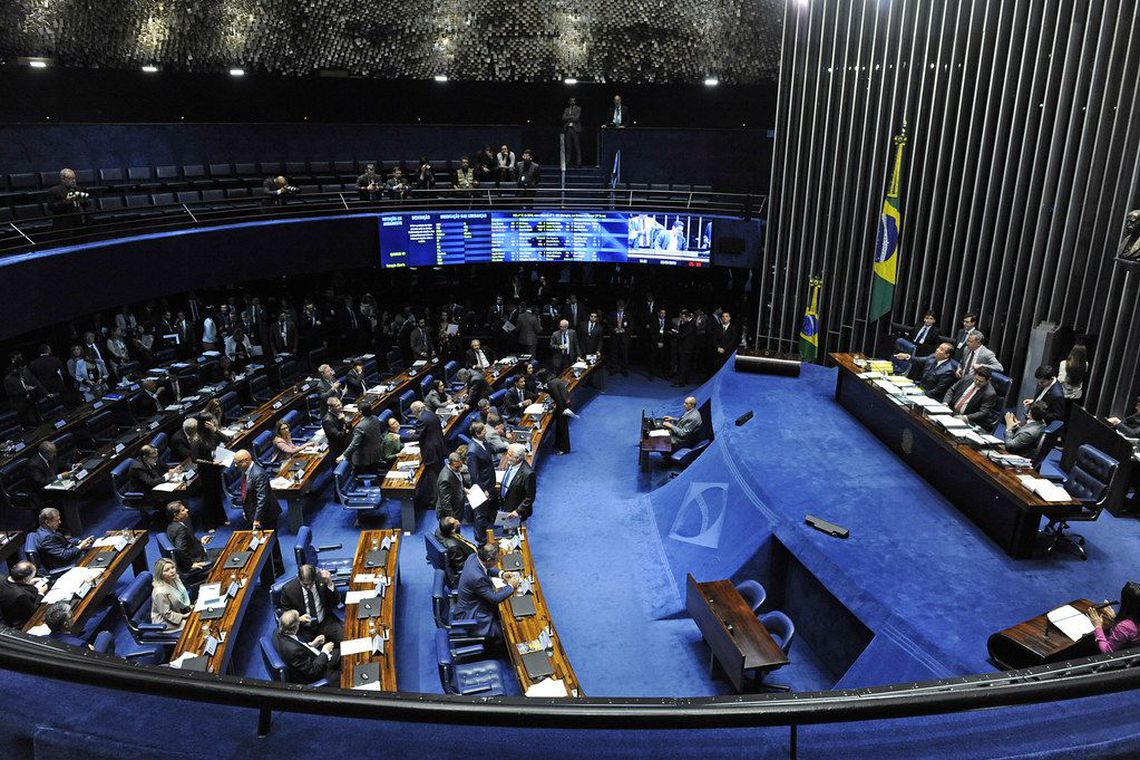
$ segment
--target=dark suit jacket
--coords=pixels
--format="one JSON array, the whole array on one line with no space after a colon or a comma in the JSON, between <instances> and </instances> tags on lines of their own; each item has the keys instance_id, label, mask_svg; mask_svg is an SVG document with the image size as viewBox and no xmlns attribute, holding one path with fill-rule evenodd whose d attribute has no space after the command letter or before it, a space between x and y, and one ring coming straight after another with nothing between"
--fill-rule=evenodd
<instances>
[{"instance_id":1,"label":"dark suit jacket","mask_svg":"<svg viewBox=\"0 0 1140 760\"><path fill-rule=\"evenodd\" d=\"M4 624L16 628L22 628L36 611L42 598L37 588L31 584L14 583L6 578L0 578L0 619Z\"/></svg>"},{"instance_id":2,"label":"dark suit jacket","mask_svg":"<svg viewBox=\"0 0 1140 760\"><path fill-rule=\"evenodd\" d=\"M322 652L317 654L300 642L290 637L285 636L278 631L273 632L273 642L276 650L286 665L286 679L292 683L310 683L326 676L328 672L330 661L329 656Z\"/></svg>"},{"instance_id":3,"label":"dark suit jacket","mask_svg":"<svg viewBox=\"0 0 1140 760\"><path fill-rule=\"evenodd\" d=\"M54 225L56 229L65 229L81 225L83 221L83 214L90 206L91 200L87 198L76 201L67 201L67 195L73 191L83 191L80 187L70 188L61 183L49 189L47 195L47 208L54 218Z\"/></svg>"},{"instance_id":4,"label":"dark suit jacket","mask_svg":"<svg viewBox=\"0 0 1140 760\"><path fill-rule=\"evenodd\" d=\"M155 486L165 482L164 471L157 466L151 467L140 459L134 459L129 467L128 476L129 490L146 495Z\"/></svg>"},{"instance_id":5,"label":"dark suit jacket","mask_svg":"<svg viewBox=\"0 0 1140 760\"><path fill-rule=\"evenodd\" d=\"M300 580L295 577L283 585L281 592L281 610L294 610L303 615L309 614ZM326 620L331 617L336 618L335 612L340 601L337 593L318 580L313 586L320 598ZM314 620L310 628L317 627L318 621ZM307 627L302 624L302 628Z\"/></svg>"},{"instance_id":6,"label":"dark suit jacket","mask_svg":"<svg viewBox=\"0 0 1140 760\"><path fill-rule=\"evenodd\" d=\"M30 457L25 468L25 475L28 480L40 488L52 482L55 478L59 471L59 464L56 458L47 462L37 453Z\"/></svg>"},{"instance_id":7,"label":"dark suit jacket","mask_svg":"<svg viewBox=\"0 0 1140 760\"><path fill-rule=\"evenodd\" d=\"M1032 457L1036 452L1045 431L1046 423L1032 420L1028 420L1011 433L1007 428L1005 439L1005 448L1009 453Z\"/></svg>"},{"instance_id":8,"label":"dark suit jacket","mask_svg":"<svg viewBox=\"0 0 1140 760\"><path fill-rule=\"evenodd\" d=\"M506 392L504 399L505 408L508 414L515 418L520 417L525 408L521 403L527 399L525 388L521 390L513 386Z\"/></svg>"},{"instance_id":9,"label":"dark suit jacket","mask_svg":"<svg viewBox=\"0 0 1140 760\"><path fill-rule=\"evenodd\" d=\"M445 465L441 470L437 479L436 502L435 506L437 519L441 520L448 515L463 520L465 494L463 488L462 475Z\"/></svg>"},{"instance_id":10,"label":"dark suit jacket","mask_svg":"<svg viewBox=\"0 0 1140 760\"><path fill-rule=\"evenodd\" d=\"M366 384L362 375L357 374L355 371L349 371L346 377L345 384L347 396L355 400L363 396L366 391Z\"/></svg>"},{"instance_id":11,"label":"dark suit jacket","mask_svg":"<svg viewBox=\"0 0 1140 760\"><path fill-rule=\"evenodd\" d=\"M495 470L495 461L491 455L489 445L485 443L478 443L473 439L472 444L468 447L467 464L469 476L472 484L480 487L488 497L488 502L493 503L497 494Z\"/></svg>"},{"instance_id":12,"label":"dark suit jacket","mask_svg":"<svg viewBox=\"0 0 1140 760\"><path fill-rule=\"evenodd\" d=\"M577 357L582 355L580 351L577 333L573 328L568 328L567 332L568 336L567 342L569 347L569 352L567 358L570 362L576 361ZM562 352L562 331L556 328L550 337L550 346L553 352L560 355Z\"/></svg>"},{"instance_id":13,"label":"dark suit jacket","mask_svg":"<svg viewBox=\"0 0 1140 760\"><path fill-rule=\"evenodd\" d=\"M511 482L502 499L502 511L509 512L518 511L521 520L525 521L531 516L536 492L536 476L530 465L524 461Z\"/></svg>"},{"instance_id":14,"label":"dark suit jacket","mask_svg":"<svg viewBox=\"0 0 1140 760\"><path fill-rule=\"evenodd\" d=\"M385 430L384 425L374 416L368 416L361 419L357 424L353 432L351 441L342 454L357 467L363 466L367 467L375 465L382 461L382 441Z\"/></svg>"},{"instance_id":15,"label":"dark suit jacket","mask_svg":"<svg viewBox=\"0 0 1140 760\"><path fill-rule=\"evenodd\" d=\"M739 346L741 335L741 329L735 322L731 322L727 329L718 321L713 327L714 343L714 348L723 348L726 356L736 350Z\"/></svg>"},{"instance_id":16,"label":"dark suit jacket","mask_svg":"<svg viewBox=\"0 0 1140 760\"><path fill-rule=\"evenodd\" d=\"M472 619L481 623L473 633L478 636L485 636L490 632L497 615L498 604L512 595L513 591L509 585L497 590L489 577L499 575L498 569L487 570L482 566L477 553L472 553L465 562L459 579L458 600L452 612L454 619Z\"/></svg>"},{"instance_id":17,"label":"dark suit jacket","mask_svg":"<svg viewBox=\"0 0 1140 760\"><path fill-rule=\"evenodd\" d=\"M947 391L957 381L956 372L959 365L954 359L948 359L939 366L933 356L920 357L914 355L911 360L914 365L923 369L919 382L926 391L926 395L932 398L941 399L945 397Z\"/></svg>"},{"instance_id":18,"label":"dark suit jacket","mask_svg":"<svg viewBox=\"0 0 1140 760\"><path fill-rule=\"evenodd\" d=\"M42 355L31 360L28 365L28 369L46 391L51 394L60 394L64 393L66 370L62 362L53 355Z\"/></svg>"},{"instance_id":19,"label":"dark suit jacket","mask_svg":"<svg viewBox=\"0 0 1140 760\"><path fill-rule=\"evenodd\" d=\"M425 408L418 419L422 428L419 443L422 461L427 465L443 463L447 455L446 446L439 417L432 411Z\"/></svg>"},{"instance_id":20,"label":"dark suit jacket","mask_svg":"<svg viewBox=\"0 0 1140 760\"><path fill-rule=\"evenodd\" d=\"M611 105L608 110L608 117L607 126L614 126L627 127L632 126L632 121L629 108L623 103L621 106L621 125L615 125L614 122L616 115L616 109Z\"/></svg>"},{"instance_id":21,"label":"dark suit jacket","mask_svg":"<svg viewBox=\"0 0 1140 760\"><path fill-rule=\"evenodd\" d=\"M465 353L465 367L472 368L476 366L476 354L474 350L469 348ZM481 349L488 363L493 363L495 359L493 352L485 346L481 346Z\"/></svg>"},{"instance_id":22,"label":"dark suit jacket","mask_svg":"<svg viewBox=\"0 0 1140 760\"><path fill-rule=\"evenodd\" d=\"M327 410L322 419L322 426L331 451L337 456L344 451L352 437L353 433L349 428L347 420Z\"/></svg>"},{"instance_id":23,"label":"dark suit jacket","mask_svg":"<svg viewBox=\"0 0 1140 760\"><path fill-rule=\"evenodd\" d=\"M571 329L577 328L582 322L586 321L589 315L589 310L580 300L576 305L576 313L569 302L563 305L560 312L560 318L567 320ZM557 325L554 325L554 329L557 330Z\"/></svg>"},{"instance_id":24,"label":"dark suit jacket","mask_svg":"<svg viewBox=\"0 0 1140 760\"><path fill-rule=\"evenodd\" d=\"M76 541L69 539L60 532L52 531L45 527L40 527L37 531L40 560L44 567L50 570L73 564L84 555L84 550L79 548Z\"/></svg>"},{"instance_id":25,"label":"dark suit jacket","mask_svg":"<svg viewBox=\"0 0 1140 760\"><path fill-rule=\"evenodd\" d=\"M992 428L996 423L1000 411L998 407L998 396L991 383L987 383L982 391L976 393L964 409L967 421L985 428ZM952 408L973 382L973 375L960 379L950 388L943 402Z\"/></svg>"},{"instance_id":26,"label":"dark suit jacket","mask_svg":"<svg viewBox=\"0 0 1140 760\"><path fill-rule=\"evenodd\" d=\"M1051 422L1065 417L1066 407L1066 403L1062 386L1060 382L1054 382L1053 384L1041 399L1040 403L1044 404L1047 410L1046 417L1046 422Z\"/></svg>"},{"instance_id":27,"label":"dark suit jacket","mask_svg":"<svg viewBox=\"0 0 1140 760\"><path fill-rule=\"evenodd\" d=\"M446 551L446 561L447 565L445 569L449 586L457 589L460 576L467 558L475 552L474 548L469 542L453 536L443 537L437 529L435 537Z\"/></svg>"},{"instance_id":28,"label":"dark suit jacket","mask_svg":"<svg viewBox=\"0 0 1140 760\"><path fill-rule=\"evenodd\" d=\"M193 562L208 561L208 553L189 525L179 521L173 521L167 527L166 534L174 548L173 557L180 573L190 573Z\"/></svg>"},{"instance_id":29,"label":"dark suit jacket","mask_svg":"<svg viewBox=\"0 0 1140 760\"><path fill-rule=\"evenodd\" d=\"M260 465L254 462L245 473L246 483L245 501L243 505L243 510L249 522L258 522L263 529L276 530L281 510L278 502L272 491L270 484L271 477Z\"/></svg>"},{"instance_id":30,"label":"dark suit jacket","mask_svg":"<svg viewBox=\"0 0 1140 760\"><path fill-rule=\"evenodd\" d=\"M921 341L917 340L919 334L925 325L920 323L910 334L911 340L915 343L916 349L916 353L920 355L927 355L937 347L940 341L939 331L937 325L931 326Z\"/></svg>"},{"instance_id":31,"label":"dark suit jacket","mask_svg":"<svg viewBox=\"0 0 1140 760\"><path fill-rule=\"evenodd\" d=\"M605 333L604 326L600 320L594 327L593 335L590 333L588 321L582 324L578 332L581 342L582 350L585 355L598 353L601 349L603 340Z\"/></svg>"},{"instance_id":32,"label":"dark suit jacket","mask_svg":"<svg viewBox=\"0 0 1140 760\"><path fill-rule=\"evenodd\" d=\"M191 456L191 447L183 430L180 428L172 434L169 440L169 449L177 460L181 461Z\"/></svg>"}]
</instances>

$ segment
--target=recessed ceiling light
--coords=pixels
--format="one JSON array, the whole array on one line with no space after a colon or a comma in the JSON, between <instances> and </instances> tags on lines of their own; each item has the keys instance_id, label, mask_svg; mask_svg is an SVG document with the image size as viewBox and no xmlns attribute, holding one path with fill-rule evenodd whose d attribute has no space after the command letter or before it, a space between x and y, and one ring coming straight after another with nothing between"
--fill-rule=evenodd
<instances>
[{"instance_id":1,"label":"recessed ceiling light","mask_svg":"<svg viewBox=\"0 0 1140 760\"><path fill-rule=\"evenodd\" d=\"M159 71L158 67L150 64L141 66L141 70L146 73L155 73Z\"/></svg>"},{"instance_id":2,"label":"recessed ceiling light","mask_svg":"<svg viewBox=\"0 0 1140 760\"><path fill-rule=\"evenodd\" d=\"M716 86L719 84L719 80L714 77L709 77L704 79L704 85L709 86Z\"/></svg>"},{"instance_id":3,"label":"recessed ceiling light","mask_svg":"<svg viewBox=\"0 0 1140 760\"><path fill-rule=\"evenodd\" d=\"M233 68L229 69L230 76L239 77L244 76L245 72L243 68Z\"/></svg>"},{"instance_id":4,"label":"recessed ceiling light","mask_svg":"<svg viewBox=\"0 0 1140 760\"><path fill-rule=\"evenodd\" d=\"M564 84L569 85L574 85L578 84L578 79L570 77L564 79Z\"/></svg>"},{"instance_id":5,"label":"recessed ceiling light","mask_svg":"<svg viewBox=\"0 0 1140 760\"><path fill-rule=\"evenodd\" d=\"M47 62L43 60L38 59L28 60L28 65L33 68L38 68L40 69L47 68Z\"/></svg>"},{"instance_id":6,"label":"recessed ceiling light","mask_svg":"<svg viewBox=\"0 0 1140 760\"><path fill-rule=\"evenodd\" d=\"M433 77L436 82L448 82L448 76L444 74L438 74Z\"/></svg>"}]
</instances>

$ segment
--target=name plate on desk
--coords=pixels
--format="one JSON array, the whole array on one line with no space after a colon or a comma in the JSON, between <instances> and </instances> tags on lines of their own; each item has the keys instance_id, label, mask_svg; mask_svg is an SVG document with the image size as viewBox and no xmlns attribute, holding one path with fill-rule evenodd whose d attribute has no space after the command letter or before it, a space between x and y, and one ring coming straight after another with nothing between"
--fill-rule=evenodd
<instances>
[{"instance_id":1,"label":"name plate on desk","mask_svg":"<svg viewBox=\"0 0 1140 760\"><path fill-rule=\"evenodd\" d=\"M93 402L92 403L92 409L98 410L99 409L104 405L104 401L98 400Z\"/></svg>"},{"instance_id":2,"label":"name plate on desk","mask_svg":"<svg viewBox=\"0 0 1140 760\"><path fill-rule=\"evenodd\" d=\"M56 421L52 427L57 430L63 427L67 424L67 421L62 419Z\"/></svg>"}]
</instances>

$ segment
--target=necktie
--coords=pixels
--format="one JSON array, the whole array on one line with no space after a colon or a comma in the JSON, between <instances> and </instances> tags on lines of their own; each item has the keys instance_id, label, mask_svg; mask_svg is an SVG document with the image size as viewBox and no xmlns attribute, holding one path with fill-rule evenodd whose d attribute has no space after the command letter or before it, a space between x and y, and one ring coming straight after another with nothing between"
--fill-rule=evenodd
<instances>
[{"instance_id":1,"label":"necktie","mask_svg":"<svg viewBox=\"0 0 1140 760\"><path fill-rule=\"evenodd\" d=\"M971 384L971 386L960 398L955 407L955 411L960 414L964 413L967 406L970 401L976 393L978 388L977 384Z\"/></svg>"},{"instance_id":2,"label":"necktie","mask_svg":"<svg viewBox=\"0 0 1140 760\"><path fill-rule=\"evenodd\" d=\"M976 351L970 351L967 355L965 364L963 370L963 376L967 375L971 370L975 355Z\"/></svg>"},{"instance_id":3,"label":"necktie","mask_svg":"<svg viewBox=\"0 0 1140 760\"><path fill-rule=\"evenodd\" d=\"M243 506L244 506L246 500L248 477L244 473L242 477L241 491L241 495Z\"/></svg>"},{"instance_id":4,"label":"necktie","mask_svg":"<svg viewBox=\"0 0 1140 760\"><path fill-rule=\"evenodd\" d=\"M511 466L506 472L503 479L501 495L504 499L509 487L509 486L514 474L515 468Z\"/></svg>"},{"instance_id":5,"label":"necktie","mask_svg":"<svg viewBox=\"0 0 1140 760\"><path fill-rule=\"evenodd\" d=\"M568 334L565 330L562 333L562 348L563 352L567 354L569 353L568 348Z\"/></svg>"},{"instance_id":6,"label":"necktie","mask_svg":"<svg viewBox=\"0 0 1140 760\"><path fill-rule=\"evenodd\" d=\"M929 328L928 326L924 325L919 331L918 335L916 337L916 343L922 343L925 338Z\"/></svg>"},{"instance_id":7,"label":"necktie","mask_svg":"<svg viewBox=\"0 0 1140 760\"><path fill-rule=\"evenodd\" d=\"M305 589L307 600L309 615L313 622L321 623L320 616L317 605L315 590L313 587Z\"/></svg>"}]
</instances>

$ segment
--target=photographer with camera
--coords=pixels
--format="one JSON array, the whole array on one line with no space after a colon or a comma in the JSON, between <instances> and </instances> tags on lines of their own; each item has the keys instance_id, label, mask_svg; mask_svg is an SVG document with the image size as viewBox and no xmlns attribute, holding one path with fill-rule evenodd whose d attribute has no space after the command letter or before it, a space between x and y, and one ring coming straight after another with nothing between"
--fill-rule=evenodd
<instances>
[{"instance_id":1,"label":"photographer with camera","mask_svg":"<svg viewBox=\"0 0 1140 760\"><path fill-rule=\"evenodd\" d=\"M64 168L59 173L60 183L49 190L47 206L53 217L53 226L55 230L66 230L81 227L86 223L85 213L90 206L90 198L87 192L78 187L75 171L69 168Z\"/></svg>"},{"instance_id":2,"label":"photographer with camera","mask_svg":"<svg viewBox=\"0 0 1140 760\"><path fill-rule=\"evenodd\" d=\"M283 206L288 202L288 198L299 193L299 188L289 184L284 176L278 176L275 178L268 178L263 182L264 198L263 203L265 207Z\"/></svg>"}]
</instances>

